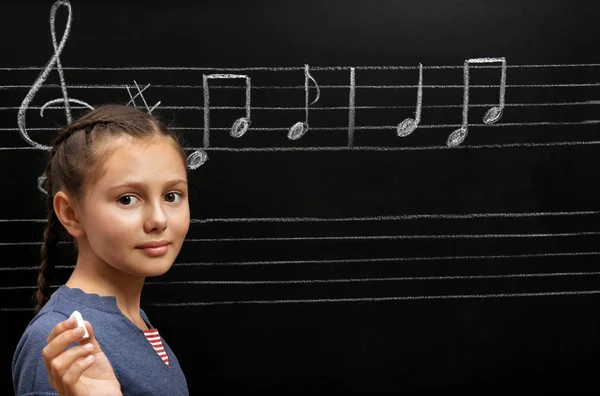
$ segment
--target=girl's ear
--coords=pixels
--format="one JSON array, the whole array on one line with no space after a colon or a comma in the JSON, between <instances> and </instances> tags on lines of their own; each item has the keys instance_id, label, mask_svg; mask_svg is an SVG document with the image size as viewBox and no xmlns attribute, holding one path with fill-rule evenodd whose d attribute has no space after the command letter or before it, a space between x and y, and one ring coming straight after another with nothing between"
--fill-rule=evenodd
<instances>
[{"instance_id":1,"label":"girl's ear","mask_svg":"<svg viewBox=\"0 0 600 396\"><path fill-rule=\"evenodd\" d=\"M62 191L58 191L54 196L53 203L54 210L59 220L70 235L77 239L85 235L85 231L82 224L81 225L77 204L71 197Z\"/></svg>"}]
</instances>

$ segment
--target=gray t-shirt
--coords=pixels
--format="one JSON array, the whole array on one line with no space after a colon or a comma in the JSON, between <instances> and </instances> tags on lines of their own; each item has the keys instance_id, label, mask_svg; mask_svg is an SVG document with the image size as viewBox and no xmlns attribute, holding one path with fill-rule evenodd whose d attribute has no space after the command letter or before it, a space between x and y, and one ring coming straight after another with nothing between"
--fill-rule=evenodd
<instances>
[{"instance_id":1,"label":"gray t-shirt","mask_svg":"<svg viewBox=\"0 0 600 396\"><path fill-rule=\"evenodd\" d=\"M80 289L63 285L54 292L47 303L28 325L18 344L13 357L12 367L13 383L15 394L20 396L29 395L58 395L49 383L41 351L45 347L47 337L54 326L69 317L73 311L78 310L86 320L92 324L97 341L112 365L124 395L189 395L185 376L175 355L163 338L162 345L169 359L169 365L165 364L143 332L120 311L116 303L116 297L85 293ZM149 328L153 328L144 311L140 309L141 315Z\"/></svg>"}]
</instances>

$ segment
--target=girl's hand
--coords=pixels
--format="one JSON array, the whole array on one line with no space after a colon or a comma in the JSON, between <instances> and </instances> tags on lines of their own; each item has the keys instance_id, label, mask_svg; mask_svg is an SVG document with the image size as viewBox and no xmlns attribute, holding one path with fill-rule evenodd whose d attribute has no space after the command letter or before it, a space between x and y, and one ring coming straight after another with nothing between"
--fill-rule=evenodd
<instances>
[{"instance_id":1,"label":"girl's hand","mask_svg":"<svg viewBox=\"0 0 600 396\"><path fill-rule=\"evenodd\" d=\"M90 338L82 339L84 331L78 332L81 328L76 329L77 323L74 317L57 324L52 330L49 335L42 353L51 386L62 396L91 395L122 395L121 388L110 363L94 336L93 328L89 322L84 321ZM80 342L77 346L67 349L69 345L76 341Z\"/></svg>"}]
</instances>

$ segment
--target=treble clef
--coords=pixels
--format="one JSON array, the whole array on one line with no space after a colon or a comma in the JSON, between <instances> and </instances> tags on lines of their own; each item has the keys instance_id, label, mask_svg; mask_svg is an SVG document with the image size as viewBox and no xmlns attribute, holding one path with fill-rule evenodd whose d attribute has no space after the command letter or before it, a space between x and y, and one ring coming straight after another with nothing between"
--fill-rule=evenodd
<instances>
[{"instance_id":1,"label":"treble clef","mask_svg":"<svg viewBox=\"0 0 600 396\"><path fill-rule=\"evenodd\" d=\"M60 55L63 50L70 32L72 20L72 13L71 4L66 0L60 0L55 2L52 6L50 14L50 25L54 54L47 63L23 100L19 109L17 120L20 133L27 143L36 148L45 150L49 150L51 146L47 146L34 141L30 137L27 131L26 124L26 112L31 102L48 77L50 73L55 67L59 75L63 97L49 101L40 108L40 114L43 118L44 109L48 106L57 103L64 102L64 107L66 118L68 123L72 123L70 104L72 102L93 109L93 107L87 103L80 100L69 99L62 66L60 60ZM68 16L64 33L58 44L55 28L55 22L56 12L61 6L65 6L68 11Z\"/></svg>"}]
</instances>

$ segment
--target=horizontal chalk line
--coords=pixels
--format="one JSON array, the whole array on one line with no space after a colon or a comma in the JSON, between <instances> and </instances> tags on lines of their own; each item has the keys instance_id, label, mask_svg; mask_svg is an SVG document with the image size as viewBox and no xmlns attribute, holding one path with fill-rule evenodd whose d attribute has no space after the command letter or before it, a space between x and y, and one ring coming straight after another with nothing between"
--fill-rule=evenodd
<instances>
[{"instance_id":1,"label":"horizontal chalk line","mask_svg":"<svg viewBox=\"0 0 600 396\"><path fill-rule=\"evenodd\" d=\"M592 100L588 101L560 102L520 103L506 103L504 107L550 107L569 106L592 105L600 105L600 100ZM353 106L357 110L378 110L389 109L393 110L400 109L414 109L414 105L397 105L395 106ZM281 111L304 111L306 107L251 106L252 110ZM159 109L168 110L183 110L204 111L204 106L175 106L161 105ZM345 111L349 110L349 106L340 106L322 107L316 106L309 109L313 111L343 110ZM210 110L245 110L246 106L211 106ZM421 109L434 108L463 108L463 105L422 105ZM469 104L470 109L471 107L487 108L497 106L497 104ZM20 108L16 106L8 107L0 107L0 111L6 111L19 110ZM64 110L63 106L48 106L44 109L51 110ZM31 106L26 109L34 112L40 110L41 106ZM88 109L85 106L69 106L73 110L79 110Z\"/></svg>"},{"instance_id":2,"label":"horizontal chalk line","mask_svg":"<svg viewBox=\"0 0 600 396\"><path fill-rule=\"evenodd\" d=\"M512 274L490 275L467 275L445 276L422 276L400 277L366 278L330 279L306 279L266 281L262 280L252 281L230 280L190 281L153 281L145 283L152 285L169 285L173 284L184 285L265 285L292 284L315 284L340 283L388 282L405 281L421 281L462 280L504 279L517 278L558 277L567 276L599 276L600 272L564 272L560 273L530 273ZM33 289L38 288L33 285Z\"/></svg>"},{"instance_id":3,"label":"horizontal chalk line","mask_svg":"<svg viewBox=\"0 0 600 396\"><path fill-rule=\"evenodd\" d=\"M519 126L556 126L579 125L584 125L599 124L600 120L585 120L583 121L553 122L519 122L509 123L487 124L468 124L469 128L481 127L492 128ZM396 130L397 125L374 125L370 126L356 126L355 129L360 130ZM457 128L463 126L460 124L426 124L424 125L419 125L417 129L444 128ZM249 131L259 131L288 132L290 128L284 127L257 127L255 128L250 128ZM311 126L310 130L314 132L317 131L347 131L347 127L325 127ZM173 127L169 129L176 131L202 131L203 127ZM38 128L27 128L28 131L58 131L59 128L40 127ZM232 127L211 127L210 131L230 131ZM18 132L19 128L0 128L0 131L13 131Z\"/></svg>"},{"instance_id":4,"label":"horizontal chalk line","mask_svg":"<svg viewBox=\"0 0 600 396\"><path fill-rule=\"evenodd\" d=\"M191 219L189 223L196 224L200 223L255 222L342 222L365 221L387 221L408 220L431 219L468 219L491 218L512 218L556 216L580 216L599 215L600 211L558 211L554 212L497 212L477 213L421 214L391 215L354 217L333 218L317 217L285 217L243 218L217 218ZM0 219L0 223L22 222L33 223L46 223L48 219Z\"/></svg>"},{"instance_id":5,"label":"horizontal chalk line","mask_svg":"<svg viewBox=\"0 0 600 396\"><path fill-rule=\"evenodd\" d=\"M343 298L321 299L300 299L278 300L254 300L220 301L187 302L179 303L149 303L148 306L161 307L183 307L204 306L225 305L248 304L296 304L319 303L335 303L368 302L402 301L419 300L439 300L462 299L478 299L501 298L532 297L546 297L595 295L600 294L600 290L585 290L581 291L538 292L534 293L514 293L459 295L438 295L416 296L386 297ZM0 311L33 311L33 308L0 308Z\"/></svg>"},{"instance_id":6,"label":"horizontal chalk line","mask_svg":"<svg viewBox=\"0 0 600 396\"><path fill-rule=\"evenodd\" d=\"M175 263L174 266L233 266L272 265L312 264L352 264L375 263L382 263L420 261L467 260L484 260L538 258L559 257L598 256L600 252L560 252L556 253L539 253L508 255L475 255L453 256L436 256L380 258L348 259L314 260L291 260L269 261L253 261L231 262L206 262L184 263Z\"/></svg>"},{"instance_id":7,"label":"horizontal chalk line","mask_svg":"<svg viewBox=\"0 0 600 396\"><path fill-rule=\"evenodd\" d=\"M521 259L526 258L570 257L578 257L595 256L600 255L600 252L558 252L556 253L537 253L510 255L483 255L449 256L398 257L388 258L337 259L325 260L291 260L269 261L220 262L195 262L175 263L172 265L176 267L213 266L234 266L271 265L306 264L352 264L381 263L415 261L471 260ZM39 266L24 266L22 267L0 267L0 271L39 270ZM73 269L75 265L58 265L54 268L61 269Z\"/></svg>"},{"instance_id":8,"label":"horizontal chalk line","mask_svg":"<svg viewBox=\"0 0 600 396\"><path fill-rule=\"evenodd\" d=\"M409 301L412 300L434 300L457 299L474 299L497 298L534 297L559 296L590 295L600 294L600 290L594 290L590 291L575 291L553 292L521 293L483 294L467 295L439 295L417 296L387 297L342 298L320 299L300 299L278 300L249 300L227 301L195 302L171 303L150 303L149 306L164 307L175 307L198 306L247 304L296 304L319 303L338 303L361 302Z\"/></svg>"},{"instance_id":9,"label":"horizontal chalk line","mask_svg":"<svg viewBox=\"0 0 600 396\"><path fill-rule=\"evenodd\" d=\"M558 233L507 234L442 234L438 235L434 234L426 235L382 235L360 236L311 236L289 237L263 237L215 238L195 238L185 239L184 242L248 242L299 241L310 241L333 240L337 241L344 240L394 240L427 239L476 239L509 238L540 238L563 237L592 236L600 235L600 232L592 231L586 232ZM0 247L5 246L41 246L43 241L27 241L25 242L0 242ZM58 244L65 244L70 242L63 241Z\"/></svg>"},{"instance_id":10,"label":"horizontal chalk line","mask_svg":"<svg viewBox=\"0 0 600 396\"><path fill-rule=\"evenodd\" d=\"M253 147L245 148L211 147L207 148L199 147L189 147L183 148L187 151L194 151L201 150L211 152L250 153L296 152L361 152L412 151L445 150L493 149L518 148L553 147L568 146L575 146L596 145L600 144L600 141L563 141L561 142L539 143L516 143L494 144L472 145L463 145L451 148L445 145L431 146L359 146L348 147L346 146L328 147ZM28 146L24 147L0 147L0 151L19 151L40 150L39 148Z\"/></svg>"},{"instance_id":11,"label":"horizontal chalk line","mask_svg":"<svg viewBox=\"0 0 600 396\"><path fill-rule=\"evenodd\" d=\"M333 218L317 217L283 217L229 218L218 218L192 219L190 223L228 223L267 222L343 222L366 221L386 221L409 220L432 219L468 219L491 218L513 218L534 217L557 216L578 216L599 215L600 211L574 211L568 212L516 212L512 213L508 212L474 213L454 214L418 214L396 215L356 217Z\"/></svg>"},{"instance_id":12,"label":"horizontal chalk line","mask_svg":"<svg viewBox=\"0 0 600 396\"><path fill-rule=\"evenodd\" d=\"M135 66L113 67L97 67L71 66L69 67L62 67L63 70L84 71L304 71L306 67L300 66L276 67L261 66L249 67L205 67L183 66ZM350 71L351 67L357 70L418 70L419 66L309 66L310 70L319 71ZM592 63L584 63L580 64L544 64L530 65L524 64L506 65L507 68L557 68L600 67L600 64ZM44 69L44 67L36 66L21 66L19 67L1 67L0 71L26 71L28 70L39 71ZM441 65L425 66L424 64L423 69L463 69L464 65ZM502 66L484 65L472 65L470 69L483 68L499 68Z\"/></svg>"},{"instance_id":13,"label":"horizontal chalk line","mask_svg":"<svg viewBox=\"0 0 600 396\"><path fill-rule=\"evenodd\" d=\"M465 260L486 260L509 259L539 258L560 257L576 257L599 256L600 252L557 252L555 253L537 253L510 255L475 255L453 256L434 256L412 257L376 258L348 259L314 260L291 260L269 261L220 262L197 262L175 263L172 265L176 267L213 266L230 266L275 265L308 264L356 264L422 261ZM0 267L0 272L5 271L39 270L39 265L34 266L10 267ZM61 269L73 269L75 265L58 265L54 268Z\"/></svg>"},{"instance_id":14,"label":"horizontal chalk line","mask_svg":"<svg viewBox=\"0 0 600 396\"><path fill-rule=\"evenodd\" d=\"M391 282L402 281L432 281L455 280L474 280L497 279L528 278L560 277L577 276L599 276L600 272L556 272L554 273L524 273L492 275L466 275L444 276L421 276L399 277L365 278L312 279L280 280L269 281L263 280L253 280L249 281L241 280L209 280L197 281L193 280L185 281L147 281L144 285L158 285L162 286L169 285L268 285L291 284L316 284L339 283ZM36 290L39 286L1 286L0 290ZM60 285L54 285L50 288L58 288Z\"/></svg>"},{"instance_id":15,"label":"horizontal chalk line","mask_svg":"<svg viewBox=\"0 0 600 396\"><path fill-rule=\"evenodd\" d=\"M371 151L375 152L398 151L418 151L441 150L458 150L481 149L525 148L546 147L598 145L600 141L562 141L564 142L540 143L518 143L496 144L472 145L457 146L451 148L445 145L433 146L388 146L384 147L368 146L340 147L297 147L274 148L270 147L244 148L212 147L203 150L210 152L230 152L234 153L249 152L331 152L342 151L352 152ZM196 148L191 151L200 150L203 148Z\"/></svg>"},{"instance_id":16,"label":"horizontal chalk line","mask_svg":"<svg viewBox=\"0 0 600 396\"><path fill-rule=\"evenodd\" d=\"M563 88L586 87L595 87L600 86L600 83L557 83L553 84L506 84L505 87L513 89L526 88ZM67 85L66 89L110 89L121 90L125 89L126 84L77 84L75 85ZM409 84L401 85L355 85L354 89L416 89L419 85ZM302 85L285 85L281 86L269 85L253 85L251 90L304 90L307 88ZM152 84L152 88L173 89L203 89L203 85L195 85L181 84L177 85L159 84ZM464 85L460 84L423 84L422 89L464 89ZM325 84L318 86L322 89L349 89L352 87L346 84L330 85ZM468 87L472 89L492 88L496 89L501 86L498 84L473 84ZM210 90L229 89L246 89L241 85L215 85ZM0 89L6 90L11 89L17 89L22 90L29 89L30 85L0 85ZM60 88L59 84L41 86L41 88Z\"/></svg>"},{"instance_id":17,"label":"horizontal chalk line","mask_svg":"<svg viewBox=\"0 0 600 396\"><path fill-rule=\"evenodd\" d=\"M430 219L467 219L490 218L512 218L533 217L556 216L580 216L599 215L600 211L559 211L555 212L501 212L450 214L416 214L373 216L334 218L316 217L294 217L252 218L217 218L191 219L189 223L196 224L206 223L249 222L343 222L366 221L388 221L407 220ZM0 223L24 222L29 223L46 223L48 219L0 219Z\"/></svg>"},{"instance_id":18,"label":"horizontal chalk line","mask_svg":"<svg viewBox=\"0 0 600 396\"><path fill-rule=\"evenodd\" d=\"M426 235L382 235L360 236L311 236L289 237L265 237L213 238L195 238L185 239L184 242L249 242L300 241L317 241L328 240L332 241L355 240L400 240L423 239L471 239L514 238L540 238L563 237L592 236L600 235L600 232L593 232L554 233L513 234L442 234L438 235L434 234ZM27 241L25 242L0 242L0 247L11 246L40 246L44 243L41 241ZM63 241L58 244L70 244L70 242Z\"/></svg>"},{"instance_id":19,"label":"horizontal chalk line","mask_svg":"<svg viewBox=\"0 0 600 396\"><path fill-rule=\"evenodd\" d=\"M596 124L600 123L600 120L585 120L583 121L551 122L517 122L509 123L487 124L472 123L467 126L470 128L480 127L493 128L519 126L554 126L577 125L583 125ZM355 130L396 130L398 125L371 125L369 126L356 126ZM457 128L463 126L460 124L420 124L417 129L442 128ZM312 131L347 131L347 127L322 127L316 126L309 129ZM265 131L288 132L289 128L273 127L268 128L250 128L250 131ZM173 130L195 130L199 131L202 128L194 127L174 127ZM210 127L211 131L217 130L226 131L230 131L232 127L222 127L216 128Z\"/></svg>"},{"instance_id":20,"label":"horizontal chalk line","mask_svg":"<svg viewBox=\"0 0 600 396\"><path fill-rule=\"evenodd\" d=\"M428 235L380 235L358 236L308 236L286 237L264 237L214 238L202 238L186 239L185 242L246 242L251 241L255 242L290 241L312 241L331 240L335 241L346 240L400 240L404 239L408 240L413 239L481 239L504 238L538 238L561 237L591 236L600 235L600 232L573 232L571 233L543 233L521 234L442 234L438 235L434 234Z\"/></svg>"}]
</instances>

